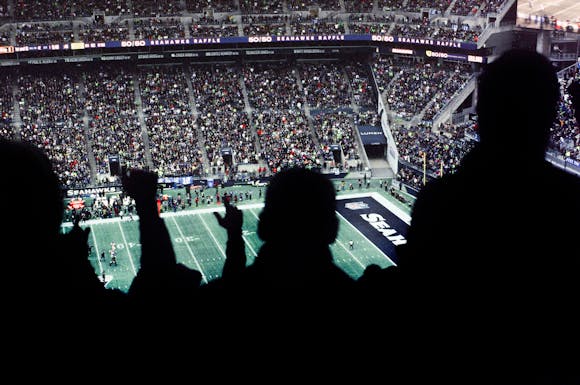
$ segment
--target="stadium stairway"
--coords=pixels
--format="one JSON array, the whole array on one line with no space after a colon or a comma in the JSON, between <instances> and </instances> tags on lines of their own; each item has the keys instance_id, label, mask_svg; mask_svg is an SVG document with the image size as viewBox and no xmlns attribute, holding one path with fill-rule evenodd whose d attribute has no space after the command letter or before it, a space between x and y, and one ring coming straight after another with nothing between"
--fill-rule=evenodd
<instances>
[{"instance_id":1,"label":"stadium stairway","mask_svg":"<svg viewBox=\"0 0 580 385\"><path fill-rule=\"evenodd\" d=\"M184 66L184 75L188 90L187 94L190 111L195 127L198 124L199 112L197 109L196 102L193 92L193 85L191 79L191 68L188 66ZM204 144L205 140L202 133L200 129L195 129L196 133L198 142L200 144L199 147L202 153L203 165L203 170L210 170L210 164L206 149Z\"/></svg>"},{"instance_id":2,"label":"stadium stairway","mask_svg":"<svg viewBox=\"0 0 580 385\"><path fill-rule=\"evenodd\" d=\"M371 174L373 178L394 178L394 173L392 169L386 160L387 159L375 158L369 158L369 163Z\"/></svg>"},{"instance_id":3,"label":"stadium stairway","mask_svg":"<svg viewBox=\"0 0 580 385\"><path fill-rule=\"evenodd\" d=\"M141 131L141 136L143 140L144 148L144 154L146 161L147 166L151 169L154 169L154 165L151 150L145 117L143 110L140 87L137 75L133 75L134 95L135 101L135 105L137 109L137 114Z\"/></svg>"}]
</instances>

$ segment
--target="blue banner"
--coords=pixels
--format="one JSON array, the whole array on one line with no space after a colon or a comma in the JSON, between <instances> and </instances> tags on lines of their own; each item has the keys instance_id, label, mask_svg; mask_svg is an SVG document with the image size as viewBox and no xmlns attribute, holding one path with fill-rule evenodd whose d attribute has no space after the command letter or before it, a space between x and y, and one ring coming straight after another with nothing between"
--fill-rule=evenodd
<instances>
[{"instance_id":1,"label":"blue banner","mask_svg":"<svg viewBox=\"0 0 580 385\"><path fill-rule=\"evenodd\" d=\"M357 126L363 145L386 145L387 141L383 131L381 127L371 126Z\"/></svg>"},{"instance_id":2,"label":"blue banner","mask_svg":"<svg viewBox=\"0 0 580 385\"><path fill-rule=\"evenodd\" d=\"M311 35L289 36L257 36L217 37L203 37L151 40L147 39L115 41L91 42L81 42L46 44L25 46L1 46L0 54L9 54L15 52L77 50L100 48L125 48L159 46L176 46L183 45L187 46L221 44L235 44L274 43L285 42L289 43L298 42L310 42L369 41L400 44L421 45L443 48L456 48L464 50L477 50L477 44L469 42L446 41L427 38L420 38L400 36L360 34L355 34L339 35Z\"/></svg>"}]
</instances>

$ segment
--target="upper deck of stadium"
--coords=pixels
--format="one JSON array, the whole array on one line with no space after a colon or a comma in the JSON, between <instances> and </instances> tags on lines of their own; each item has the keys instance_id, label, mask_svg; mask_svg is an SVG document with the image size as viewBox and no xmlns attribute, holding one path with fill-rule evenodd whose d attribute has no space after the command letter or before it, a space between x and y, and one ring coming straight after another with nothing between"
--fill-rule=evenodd
<instances>
[{"instance_id":1,"label":"upper deck of stadium","mask_svg":"<svg viewBox=\"0 0 580 385\"><path fill-rule=\"evenodd\" d=\"M256 36L356 35L365 34L393 35L409 38L428 38L433 40L478 43L483 35L515 5L515 0L467 0L441 1L411 0L341 1L263 1L235 1L231 0L211 1L131 1L111 0L102 2L90 1L45 2L30 0L19 1L1 0L0 5L0 41L2 45L19 47L46 44L90 43L94 42L175 39Z\"/></svg>"},{"instance_id":2,"label":"upper deck of stadium","mask_svg":"<svg viewBox=\"0 0 580 385\"><path fill-rule=\"evenodd\" d=\"M474 79L490 36L515 26L517 2L513 0L486 0L264 1L79 1L53 2L0 0L0 64L5 67L0 98L2 105L1 134L33 140L50 153L69 186L94 185L108 169L108 155L119 154L132 166L146 166L165 175L215 175L223 172L222 148L232 150L235 165L255 165L265 173L297 163L321 166L334 162L331 146L339 144L348 168L370 166L357 126L381 127L379 111L386 110L402 167L394 167L398 178L420 188L423 173L433 177L452 170L474 139L473 122L467 119L473 101ZM135 60L158 56L147 53L132 56L124 54L141 46L183 46L184 52L218 43L279 42L289 46L321 40L395 42L395 46L371 56L368 49L350 59L329 55L333 50L320 50L321 55L285 62L289 55L256 65L247 54L237 59L220 55L237 52L206 53L208 66L195 66L182 60L176 66L176 58L195 58L194 53L159 55L159 62L144 61L135 69ZM579 136L570 115L568 101L564 98L560 125L554 128L552 144L558 161L577 160ZM49 68L60 62L76 63L77 67L63 67L58 75ZM563 85L578 73L569 71L561 74ZM27 65L48 63L46 70L39 71ZM112 66L102 62L106 59L127 61ZM66 96L53 91L63 89Z\"/></svg>"}]
</instances>

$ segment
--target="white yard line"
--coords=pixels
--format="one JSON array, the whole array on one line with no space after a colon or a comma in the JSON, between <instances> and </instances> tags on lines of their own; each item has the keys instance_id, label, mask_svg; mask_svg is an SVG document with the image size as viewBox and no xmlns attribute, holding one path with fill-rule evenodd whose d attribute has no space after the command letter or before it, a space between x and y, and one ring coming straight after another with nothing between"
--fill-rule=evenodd
<instances>
[{"instance_id":1,"label":"white yard line","mask_svg":"<svg viewBox=\"0 0 580 385\"><path fill-rule=\"evenodd\" d=\"M254 256L257 256L257 254L255 250L253 248L249 242L246 238L246 237L242 235L242 237L247 246L251 249L250 250Z\"/></svg>"},{"instance_id":2,"label":"white yard line","mask_svg":"<svg viewBox=\"0 0 580 385\"><path fill-rule=\"evenodd\" d=\"M194 262L197 267L198 271L202 274L202 278L205 283L209 282L208 281L204 272L197 260L187 241L186 240L185 242L186 238L182 231L180 227L177 223L174 217L172 217L172 219L180 234Z\"/></svg>"},{"instance_id":3,"label":"white yard line","mask_svg":"<svg viewBox=\"0 0 580 385\"><path fill-rule=\"evenodd\" d=\"M98 245L95 234L94 235L94 231L91 227L91 232L96 253L97 257L97 259L96 257L99 267L101 275L103 271L103 267L102 264L100 260L100 254L99 250Z\"/></svg>"},{"instance_id":4,"label":"white yard line","mask_svg":"<svg viewBox=\"0 0 580 385\"><path fill-rule=\"evenodd\" d=\"M210 230L202 216L200 216L200 218L204 226L207 230L212 238L214 242L218 248L223 257L226 258L225 252L224 251L220 244L215 237L212 231Z\"/></svg>"},{"instance_id":5,"label":"white yard line","mask_svg":"<svg viewBox=\"0 0 580 385\"><path fill-rule=\"evenodd\" d=\"M362 263L359 260L353 253L348 250L340 240L336 239L336 242L349 254L350 254L353 259L364 269L366 266Z\"/></svg>"},{"instance_id":6,"label":"white yard line","mask_svg":"<svg viewBox=\"0 0 580 385\"><path fill-rule=\"evenodd\" d=\"M393 260L382 251L359 230L352 224L343 216L339 213L337 211L337 215L341 218L350 226L364 238L383 255L384 255L387 260L392 264L396 266L396 265Z\"/></svg>"},{"instance_id":7,"label":"white yard line","mask_svg":"<svg viewBox=\"0 0 580 385\"><path fill-rule=\"evenodd\" d=\"M121 233L129 258L132 269L135 275L137 275L137 273L129 247L125 237L124 232L121 225L120 224L120 220L118 223L119 230L120 228Z\"/></svg>"}]
</instances>

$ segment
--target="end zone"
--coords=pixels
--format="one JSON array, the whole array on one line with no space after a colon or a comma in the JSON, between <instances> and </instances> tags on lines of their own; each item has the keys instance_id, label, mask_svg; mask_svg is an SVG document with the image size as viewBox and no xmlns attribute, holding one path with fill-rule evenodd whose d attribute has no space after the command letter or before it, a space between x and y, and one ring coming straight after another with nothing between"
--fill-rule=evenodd
<instances>
[{"instance_id":1,"label":"end zone","mask_svg":"<svg viewBox=\"0 0 580 385\"><path fill-rule=\"evenodd\" d=\"M364 236L367 240L373 244L391 260L396 265L398 261L396 250L397 246L405 244L407 231L411 219L410 215L406 213L380 195L375 193L368 194L356 194L337 197L337 212Z\"/></svg>"}]
</instances>

